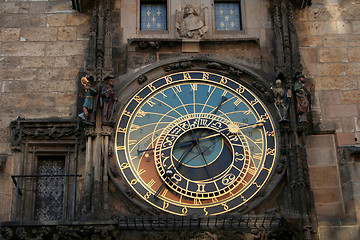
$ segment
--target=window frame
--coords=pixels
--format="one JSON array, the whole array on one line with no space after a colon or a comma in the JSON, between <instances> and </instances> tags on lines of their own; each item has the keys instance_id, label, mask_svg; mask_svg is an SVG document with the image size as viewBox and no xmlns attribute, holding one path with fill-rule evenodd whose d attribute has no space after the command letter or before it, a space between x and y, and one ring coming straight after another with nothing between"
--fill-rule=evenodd
<instances>
[{"instance_id":1,"label":"window frame","mask_svg":"<svg viewBox=\"0 0 360 240\"><path fill-rule=\"evenodd\" d=\"M245 33L245 21L244 0L213 0L213 9L212 18L214 33L218 35L239 34ZM216 22L215 9L215 5L218 3L239 3L240 24L240 30L216 30Z\"/></svg>"},{"instance_id":2,"label":"window frame","mask_svg":"<svg viewBox=\"0 0 360 240\"><path fill-rule=\"evenodd\" d=\"M169 25L170 21L169 12L169 1L167 0L158 0L154 1L148 0L139 0L138 3L138 11L137 18L138 22L137 25L138 33L142 35L161 34L168 34L169 32ZM154 4L160 4L158 3L165 4L166 6L166 30L142 30L141 27L141 17L142 19L141 12L141 8L142 4L147 4L145 3Z\"/></svg>"}]
</instances>

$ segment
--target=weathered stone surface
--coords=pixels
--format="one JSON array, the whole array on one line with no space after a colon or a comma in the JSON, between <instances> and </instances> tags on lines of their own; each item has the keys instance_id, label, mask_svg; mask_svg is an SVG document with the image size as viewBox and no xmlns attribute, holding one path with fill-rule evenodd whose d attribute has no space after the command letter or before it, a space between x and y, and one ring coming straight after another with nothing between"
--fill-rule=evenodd
<instances>
[{"instance_id":1,"label":"weathered stone surface","mask_svg":"<svg viewBox=\"0 0 360 240\"><path fill-rule=\"evenodd\" d=\"M38 27L34 28L25 28L21 30L21 35L22 41L32 41L30 42L37 41L43 41L41 42L50 41L55 41L57 40L58 30L57 28L43 28Z\"/></svg>"},{"instance_id":2,"label":"weathered stone surface","mask_svg":"<svg viewBox=\"0 0 360 240\"><path fill-rule=\"evenodd\" d=\"M45 27L46 23L46 16L44 13L43 15L39 14L34 15L32 14L23 14L19 15L13 14L5 14L2 18L3 23L3 27L10 28L32 27Z\"/></svg>"},{"instance_id":3,"label":"weathered stone surface","mask_svg":"<svg viewBox=\"0 0 360 240\"><path fill-rule=\"evenodd\" d=\"M342 194L339 188L317 188L319 189L314 189L313 194L314 192L314 198L317 204L323 204L335 202L341 202L343 201L342 196Z\"/></svg>"},{"instance_id":4,"label":"weathered stone surface","mask_svg":"<svg viewBox=\"0 0 360 240\"><path fill-rule=\"evenodd\" d=\"M355 145L355 134L351 132L349 133L344 133L339 132L336 136L337 136L337 141L339 146L354 145Z\"/></svg>"},{"instance_id":5,"label":"weathered stone surface","mask_svg":"<svg viewBox=\"0 0 360 240\"><path fill-rule=\"evenodd\" d=\"M310 166L309 169L311 186L314 188L324 188L335 187L339 187L339 177L338 170L336 166Z\"/></svg>"},{"instance_id":6,"label":"weathered stone surface","mask_svg":"<svg viewBox=\"0 0 360 240\"><path fill-rule=\"evenodd\" d=\"M6 42L19 41L20 39L20 28L1 28L0 31L0 41Z\"/></svg>"},{"instance_id":7,"label":"weathered stone surface","mask_svg":"<svg viewBox=\"0 0 360 240\"><path fill-rule=\"evenodd\" d=\"M339 202L332 202L334 203L319 204L315 204L315 207L317 215L319 219L329 219L333 218L337 219L340 218L344 218L345 214L343 203Z\"/></svg>"},{"instance_id":8,"label":"weathered stone surface","mask_svg":"<svg viewBox=\"0 0 360 240\"><path fill-rule=\"evenodd\" d=\"M344 226L330 227L325 225L323 226L319 226L319 240L339 239L343 239L354 240L358 239L358 228L356 225ZM331 212L331 209L328 210Z\"/></svg>"},{"instance_id":9,"label":"weathered stone surface","mask_svg":"<svg viewBox=\"0 0 360 240\"><path fill-rule=\"evenodd\" d=\"M48 14L47 17L47 26L67 26L68 24L68 14Z\"/></svg>"},{"instance_id":10,"label":"weathered stone surface","mask_svg":"<svg viewBox=\"0 0 360 240\"><path fill-rule=\"evenodd\" d=\"M45 54L45 43L41 42L24 42L20 43L11 42L2 44L2 54L5 56L44 56Z\"/></svg>"},{"instance_id":11,"label":"weathered stone surface","mask_svg":"<svg viewBox=\"0 0 360 240\"><path fill-rule=\"evenodd\" d=\"M317 77L314 77L314 80L316 87L317 90L353 90L358 89L358 81L356 77L346 76L321 76Z\"/></svg>"},{"instance_id":12,"label":"weathered stone surface","mask_svg":"<svg viewBox=\"0 0 360 240\"><path fill-rule=\"evenodd\" d=\"M349 56L349 60L355 62L360 62L360 47L353 47L355 48L351 48L348 50ZM360 46L360 43L359 44Z\"/></svg>"},{"instance_id":13,"label":"weathered stone surface","mask_svg":"<svg viewBox=\"0 0 360 240\"><path fill-rule=\"evenodd\" d=\"M358 116L358 113L357 108L355 104L349 104L347 105L329 105L325 106L324 116L329 117L337 117L341 118L342 117L353 117Z\"/></svg>"},{"instance_id":14,"label":"weathered stone surface","mask_svg":"<svg viewBox=\"0 0 360 240\"><path fill-rule=\"evenodd\" d=\"M345 64L343 63L326 63L322 64L318 64L318 74L323 76L336 75L345 75Z\"/></svg>"},{"instance_id":15,"label":"weathered stone surface","mask_svg":"<svg viewBox=\"0 0 360 240\"><path fill-rule=\"evenodd\" d=\"M88 43L84 42L78 41L76 42L50 42L46 43L46 50L47 56L64 56L83 55L85 52L86 44Z\"/></svg>"},{"instance_id":16,"label":"weathered stone surface","mask_svg":"<svg viewBox=\"0 0 360 240\"><path fill-rule=\"evenodd\" d=\"M347 49L345 48L323 48L319 49L319 61L322 62L348 62L348 58Z\"/></svg>"}]
</instances>

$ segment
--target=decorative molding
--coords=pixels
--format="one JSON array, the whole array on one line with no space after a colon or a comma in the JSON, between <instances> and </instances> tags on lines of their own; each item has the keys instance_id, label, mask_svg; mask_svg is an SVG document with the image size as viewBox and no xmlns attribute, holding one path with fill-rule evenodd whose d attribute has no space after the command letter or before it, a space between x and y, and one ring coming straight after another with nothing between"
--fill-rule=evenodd
<instances>
[{"instance_id":1,"label":"decorative molding","mask_svg":"<svg viewBox=\"0 0 360 240\"><path fill-rule=\"evenodd\" d=\"M80 126L79 122L75 120L55 119L50 119L28 120L18 117L16 120L12 121L10 125L11 131L10 142L12 150L20 150L20 146L24 138L43 139L49 138L52 139L69 138L67 137L75 138L80 137L82 134L80 130Z\"/></svg>"}]
</instances>

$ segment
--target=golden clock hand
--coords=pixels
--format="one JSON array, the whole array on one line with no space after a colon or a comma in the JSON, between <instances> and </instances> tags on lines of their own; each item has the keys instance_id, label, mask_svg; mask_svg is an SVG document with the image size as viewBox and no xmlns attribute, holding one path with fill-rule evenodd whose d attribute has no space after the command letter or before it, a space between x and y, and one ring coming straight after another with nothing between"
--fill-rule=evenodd
<instances>
[{"instance_id":1,"label":"golden clock hand","mask_svg":"<svg viewBox=\"0 0 360 240\"><path fill-rule=\"evenodd\" d=\"M260 126L264 124L264 121L260 121L262 120L259 121L255 123L250 124L241 126L240 127L238 123L231 122L233 123L228 124L227 128L228 128L230 133L234 134L239 133L240 130L250 127L256 127Z\"/></svg>"},{"instance_id":2,"label":"golden clock hand","mask_svg":"<svg viewBox=\"0 0 360 240\"><path fill-rule=\"evenodd\" d=\"M182 164L182 162L185 158L190 152L196 144L196 142L193 142L191 146L187 149L187 151L182 154L179 160L179 162L175 168L178 169ZM157 199L157 197L161 191L164 186L165 186L165 182L162 183L162 184L156 192L154 196L155 199ZM170 178L173 174L173 170L169 169L165 172L166 177ZM171 174L170 172L171 170Z\"/></svg>"}]
</instances>

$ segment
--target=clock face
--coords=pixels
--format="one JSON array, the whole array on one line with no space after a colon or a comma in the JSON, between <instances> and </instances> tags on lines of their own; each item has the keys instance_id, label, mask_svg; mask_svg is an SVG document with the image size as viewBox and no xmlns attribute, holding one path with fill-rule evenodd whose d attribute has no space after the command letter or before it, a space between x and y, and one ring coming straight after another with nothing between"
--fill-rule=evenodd
<instances>
[{"instance_id":1,"label":"clock face","mask_svg":"<svg viewBox=\"0 0 360 240\"><path fill-rule=\"evenodd\" d=\"M214 73L198 71L188 71L168 75L160 78L142 88L128 101L118 121L115 140L118 164L126 181L139 196L152 205L164 211L178 215L216 215L228 212L249 202L264 186L273 171L278 153L276 127L269 111L261 100L246 87L231 79Z\"/></svg>"}]
</instances>

